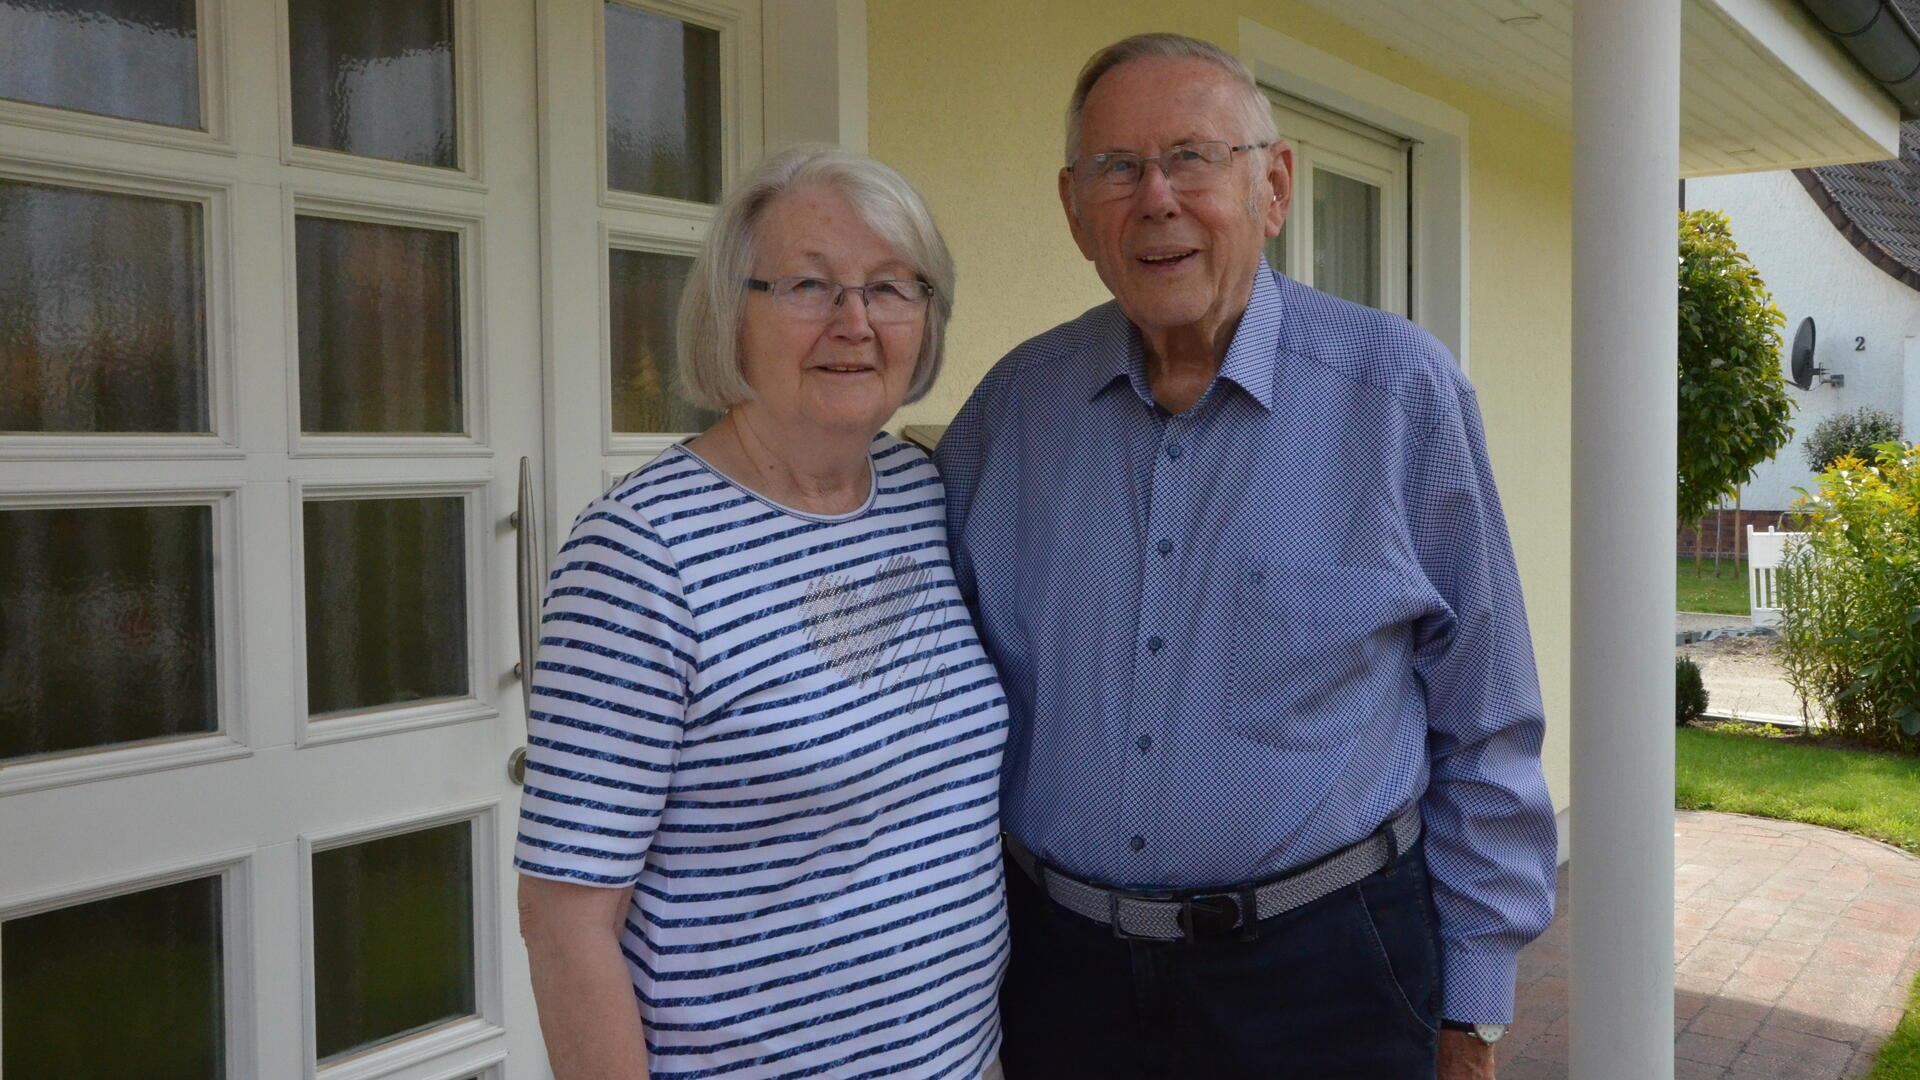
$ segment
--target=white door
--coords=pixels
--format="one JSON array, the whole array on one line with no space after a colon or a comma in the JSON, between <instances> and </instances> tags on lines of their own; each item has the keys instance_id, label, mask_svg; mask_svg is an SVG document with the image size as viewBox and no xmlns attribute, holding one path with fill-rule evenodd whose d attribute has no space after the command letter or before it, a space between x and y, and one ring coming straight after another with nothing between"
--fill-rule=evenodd
<instances>
[{"instance_id":1,"label":"white door","mask_svg":"<svg viewBox=\"0 0 1920 1080\"><path fill-rule=\"evenodd\" d=\"M558 0L540 5L541 109L550 363L548 390L551 511L561 529L618 477L645 463L674 441L706 428L716 417L677 398L673 391L674 322L683 283L721 193L758 155L761 144L761 33L758 0Z\"/></svg>"},{"instance_id":2,"label":"white door","mask_svg":"<svg viewBox=\"0 0 1920 1080\"><path fill-rule=\"evenodd\" d=\"M1408 143L1404 139L1294 99L1271 93L1275 120L1282 137L1293 145L1295 186L1292 209L1281 235L1268 242L1268 262L1288 276L1333 295L1404 315L1408 313Z\"/></svg>"},{"instance_id":3,"label":"white door","mask_svg":"<svg viewBox=\"0 0 1920 1080\"><path fill-rule=\"evenodd\" d=\"M297 1077L459 1080L545 1072L514 917L510 853L517 799L504 765L524 737L517 607L519 463L543 464L534 0L0 0L0 1074L9 1080L61 1077Z\"/></svg>"}]
</instances>

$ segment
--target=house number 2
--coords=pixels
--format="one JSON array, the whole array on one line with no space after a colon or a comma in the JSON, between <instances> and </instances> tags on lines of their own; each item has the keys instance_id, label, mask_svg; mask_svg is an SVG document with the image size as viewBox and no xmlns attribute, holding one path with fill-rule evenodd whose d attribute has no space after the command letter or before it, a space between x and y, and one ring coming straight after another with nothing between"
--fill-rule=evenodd
<instances>
[{"instance_id":1,"label":"house number 2","mask_svg":"<svg viewBox=\"0 0 1920 1080\"><path fill-rule=\"evenodd\" d=\"M1854 351L1864 351L1866 347L1864 336L1856 336L1854 340Z\"/></svg>"}]
</instances>

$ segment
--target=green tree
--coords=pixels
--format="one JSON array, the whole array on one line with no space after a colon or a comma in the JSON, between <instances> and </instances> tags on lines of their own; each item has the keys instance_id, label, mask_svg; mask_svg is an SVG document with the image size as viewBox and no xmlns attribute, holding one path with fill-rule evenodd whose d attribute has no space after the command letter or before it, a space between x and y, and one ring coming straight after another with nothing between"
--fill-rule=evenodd
<instances>
[{"instance_id":1,"label":"green tree","mask_svg":"<svg viewBox=\"0 0 1920 1080\"><path fill-rule=\"evenodd\" d=\"M1679 218L1678 453L1678 518L1697 523L1714 505L1752 477L1755 467L1777 453L1793 436L1789 421L1793 407L1778 361L1785 319L1749 259L1735 244L1727 217L1713 210L1682 211Z\"/></svg>"}]
</instances>

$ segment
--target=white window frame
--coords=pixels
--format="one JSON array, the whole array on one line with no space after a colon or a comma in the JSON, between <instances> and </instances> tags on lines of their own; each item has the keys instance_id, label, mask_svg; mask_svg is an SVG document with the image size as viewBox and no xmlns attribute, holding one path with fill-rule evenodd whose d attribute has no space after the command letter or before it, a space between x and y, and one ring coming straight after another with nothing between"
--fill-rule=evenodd
<instances>
[{"instance_id":1,"label":"white window frame","mask_svg":"<svg viewBox=\"0 0 1920 1080\"><path fill-rule=\"evenodd\" d=\"M208 433L12 433L0 435L0 460L39 458L62 459L145 457L175 459L243 458L236 419L237 376L233 321L234 254L232 240L233 185L117 169L91 168L15 156L0 159L0 178L87 191L196 204L201 210L209 428Z\"/></svg>"},{"instance_id":2,"label":"white window frame","mask_svg":"<svg viewBox=\"0 0 1920 1080\"><path fill-rule=\"evenodd\" d=\"M1239 21L1239 55L1262 85L1412 141L1409 247L1411 286L1407 304L1411 319L1447 345L1464 370L1469 364L1469 276L1467 158L1469 121L1461 110L1251 20L1242 17Z\"/></svg>"},{"instance_id":3,"label":"white window frame","mask_svg":"<svg viewBox=\"0 0 1920 1080\"><path fill-rule=\"evenodd\" d=\"M673 255L694 255L704 240L717 209L716 205L616 190L608 186L606 88L606 0L594 0L596 186L598 191L599 365L599 414L602 458L629 458L637 466L694 432L621 433L613 427L610 285L610 255L615 248ZM716 31L719 36L721 100L721 185L726 192L758 157L763 137L762 116L763 33L760 4L733 0L610 0L627 7Z\"/></svg>"},{"instance_id":4,"label":"white window frame","mask_svg":"<svg viewBox=\"0 0 1920 1080\"><path fill-rule=\"evenodd\" d=\"M699 226L701 236L714 211L708 204L617 190L608 185L606 126L606 2L610 2L717 32L719 43L721 102L721 188L728 191L749 162L758 156L761 75L759 59L760 31L758 5L727 0L595 0L595 119L598 151L597 180L601 207L679 220ZM662 221L656 225L666 235L674 235L671 226ZM618 225L621 217L603 215L603 222Z\"/></svg>"},{"instance_id":5,"label":"white window frame","mask_svg":"<svg viewBox=\"0 0 1920 1080\"><path fill-rule=\"evenodd\" d=\"M452 0L457 155L459 163L452 168L418 164L296 144L293 137L290 6L291 0L273 0L281 155L282 164L310 167L319 170L474 191L484 191L480 104L477 16L475 0Z\"/></svg>"},{"instance_id":6,"label":"white window frame","mask_svg":"<svg viewBox=\"0 0 1920 1080\"><path fill-rule=\"evenodd\" d=\"M415 481L336 482L295 479L290 481L291 610L293 633L288 707L295 718L295 746L308 747L445 725L492 720L499 716L497 674L490 668L486 634L489 625L486 601L494 572L488 561L492 532L490 524L501 519L489 504L489 478L477 476ZM465 561L467 674L469 686L465 696L377 706L329 715L317 721L309 712L304 512L309 502L453 497L460 500Z\"/></svg>"},{"instance_id":7,"label":"white window frame","mask_svg":"<svg viewBox=\"0 0 1920 1080\"><path fill-rule=\"evenodd\" d=\"M498 892L501 850L498 840L499 804L491 800L439 809L350 828L303 835L298 840L298 883L301 977L301 1063L303 1080L373 1080L430 1062L504 1035L500 906ZM469 826L473 907L475 1013L366 1049L321 1067L317 1060L317 1021L313 857L317 852L462 822ZM487 1067L460 1064L445 1074L458 1077Z\"/></svg>"},{"instance_id":8,"label":"white window frame","mask_svg":"<svg viewBox=\"0 0 1920 1080\"><path fill-rule=\"evenodd\" d=\"M257 891L252 849L191 857L128 874L119 874L14 899L0 900L0 923L206 877L220 878L219 947L221 951L221 1016L226 1077L261 1076L256 1033L256 1015L253 897Z\"/></svg>"},{"instance_id":9,"label":"white window frame","mask_svg":"<svg viewBox=\"0 0 1920 1080\"><path fill-rule=\"evenodd\" d=\"M89 113L83 111L6 99L0 101L0 123L16 124L52 132L85 135L137 145L177 148L236 156L228 123L231 107L228 88L229 53L227 48L228 26L225 0L196 0L196 26L202 129L179 128L164 124Z\"/></svg>"},{"instance_id":10,"label":"white window frame","mask_svg":"<svg viewBox=\"0 0 1920 1080\"><path fill-rule=\"evenodd\" d=\"M289 457L491 457L486 410L488 395L482 304L484 295L483 216L401 203L330 197L289 188L283 193L283 279L285 286L286 398ZM297 218L314 217L452 233L457 240L461 407L462 432L446 434L331 433L305 434L301 420Z\"/></svg>"},{"instance_id":11,"label":"white window frame","mask_svg":"<svg viewBox=\"0 0 1920 1080\"><path fill-rule=\"evenodd\" d=\"M1315 207L1316 172L1329 172L1364 183L1380 191L1380 241L1375 256L1381 271L1377 308L1405 315L1411 274L1407 253L1407 231L1409 192L1409 142L1270 90L1268 94L1282 139L1291 145L1294 155L1292 204L1287 223L1284 273L1312 287L1323 288L1312 260L1313 242L1318 226Z\"/></svg>"},{"instance_id":12,"label":"white window frame","mask_svg":"<svg viewBox=\"0 0 1920 1080\"><path fill-rule=\"evenodd\" d=\"M613 228L603 223L599 233L600 269L599 277L601 318L599 322L601 369L600 399L602 408L601 427L605 441L602 453L609 457L633 455L642 460L649 460L690 433L621 433L614 429L613 398L614 362L611 339L611 263L615 252L623 251L692 258L697 256L707 230L707 222L701 222L696 235L674 238Z\"/></svg>"},{"instance_id":13,"label":"white window frame","mask_svg":"<svg viewBox=\"0 0 1920 1080\"><path fill-rule=\"evenodd\" d=\"M17 488L0 491L0 511L24 509L80 509L185 505L211 508L216 706L216 730L24 759L0 766L0 796L249 756L252 752L240 678L246 664L241 605L244 551L241 541L242 486L174 481L130 487L75 484L52 488Z\"/></svg>"}]
</instances>

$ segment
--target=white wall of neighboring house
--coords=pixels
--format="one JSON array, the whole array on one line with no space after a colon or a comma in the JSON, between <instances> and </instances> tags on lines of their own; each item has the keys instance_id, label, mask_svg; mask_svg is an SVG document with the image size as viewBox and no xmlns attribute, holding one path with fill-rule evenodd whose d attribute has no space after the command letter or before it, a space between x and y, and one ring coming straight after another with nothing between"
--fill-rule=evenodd
<instances>
[{"instance_id":1,"label":"white wall of neighboring house","mask_svg":"<svg viewBox=\"0 0 1920 1080\"><path fill-rule=\"evenodd\" d=\"M1752 260L1787 319L1782 361L1785 365L1793 334L1803 317L1813 316L1817 329L1817 363L1845 377L1844 387L1820 385L1804 391L1789 384L1788 391L1796 404L1794 441L1760 466L1753 481L1743 489L1742 504L1748 510L1785 510L1793 504L1797 487L1811 487L1812 479L1799 443L1826 416L1868 405L1902 416L1908 438L1920 438L1920 293L1870 263L1826 218L1794 175L1785 171L1688 180L1685 195L1687 209L1718 209L1729 216L1737 244Z\"/></svg>"}]
</instances>

